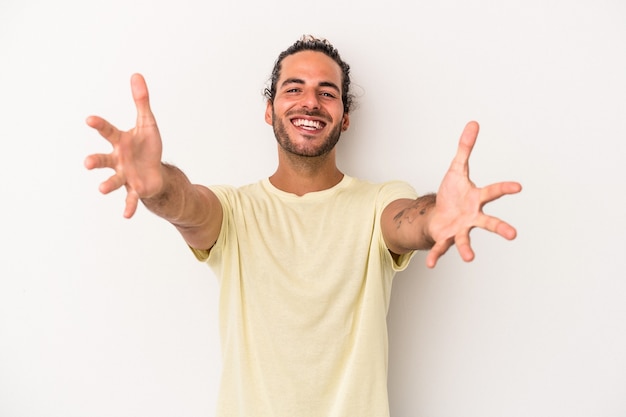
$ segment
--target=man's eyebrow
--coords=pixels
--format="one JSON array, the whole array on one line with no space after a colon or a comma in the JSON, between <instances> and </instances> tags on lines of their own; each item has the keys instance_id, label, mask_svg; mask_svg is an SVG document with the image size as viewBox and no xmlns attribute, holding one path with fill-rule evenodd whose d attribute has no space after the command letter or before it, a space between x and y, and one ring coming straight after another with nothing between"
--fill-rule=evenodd
<instances>
[{"instance_id":1,"label":"man's eyebrow","mask_svg":"<svg viewBox=\"0 0 626 417\"><path fill-rule=\"evenodd\" d=\"M340 88L334 83L326 81L327 82L321 82L320 81L319 86L324 87L329 87L334 89L338 92L340 92Z\"/></svg>"},{"instance_id":2,"label":"man's eyebrow","mask_svg":"<svg viewBox=\"0 0 626 417\"><path fill-rule=\"evenodd\" d=\"M305 84L304 80L297 78L288 78L282 82L280 86L284 86L288 84Z\"/></svg>"},{"instance_id":3,"label":"man's eyebrow","mask_svg":"<svg viewBox=\"0 0 626 417\"><path fill-rule=\"evenodd\" d=\"M281 83L281 87L289 84L300 84L304 85L305 83L306 82L302 79L298 78L293 77L295 78L289 78L285 80ZM338 92L340 92L340 88L334 83L329 81L323 81L318 84L318 86L323 87L329 87L334 89Z\"/></svg>"}]
</instances>

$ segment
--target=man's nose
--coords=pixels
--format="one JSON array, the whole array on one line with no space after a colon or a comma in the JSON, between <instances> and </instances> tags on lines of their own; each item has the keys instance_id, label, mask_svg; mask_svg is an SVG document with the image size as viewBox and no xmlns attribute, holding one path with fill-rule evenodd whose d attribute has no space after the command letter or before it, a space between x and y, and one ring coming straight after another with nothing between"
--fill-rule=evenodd
<instances>
[{"instance_id":1,"label":"man's nose","mask_svg":"<svg viewBox=\"0 0 626 417\"><path fill-rule=\"evenodd\" d=\"M304 93L302 97L301 103L303 107L311 109L318 109L320 106L319 97L316 91L310 90Z\"/></svg>"}]
</instances>

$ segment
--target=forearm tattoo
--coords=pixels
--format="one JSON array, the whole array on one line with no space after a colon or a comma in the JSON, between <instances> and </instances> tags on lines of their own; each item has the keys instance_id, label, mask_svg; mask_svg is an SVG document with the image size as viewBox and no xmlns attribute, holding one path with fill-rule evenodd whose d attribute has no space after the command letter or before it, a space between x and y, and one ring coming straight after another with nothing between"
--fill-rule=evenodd
<instances>
[{"instance_id":1,"label":"forearm tattoo","mask_svg":"<svg viewBox=\"0 0 626 417\"><path fill-rule=\"evenodd\" d=\"M408 206L403 209L394 216L394 220L398 229L405 223L412 224L418 217L423 216L436 204L436 194L432 193L419 197Z\"/></svg>"}]
</instances>

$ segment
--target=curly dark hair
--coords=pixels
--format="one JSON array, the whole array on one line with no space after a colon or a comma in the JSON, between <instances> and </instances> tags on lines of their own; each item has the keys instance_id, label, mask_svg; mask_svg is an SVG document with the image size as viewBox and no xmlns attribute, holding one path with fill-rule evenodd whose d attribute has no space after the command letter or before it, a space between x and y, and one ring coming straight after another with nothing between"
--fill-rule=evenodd
<instances>
[{"instance_id":1,"label":"curly dark hair","mask_svg":"<svg viewBox=\"0 0 626 417\"><path fill-rule=\"evenodd\" d=\"M264 89L264 94L267 100L272 103L276 93L276 84L280 76L281 66L283 59L288 56L303 51L317 51L323 53L332 59L340 66L342 73L342 100L345 113L349 113L353 107L354 101L354 97L350 90L350 66L342 60L338 51L328 40L321 38L317 38L311 35L304 35L288 48L279 54L272 71L271 78L268 82L270 87Z\"/></svg>"}]
</instances>

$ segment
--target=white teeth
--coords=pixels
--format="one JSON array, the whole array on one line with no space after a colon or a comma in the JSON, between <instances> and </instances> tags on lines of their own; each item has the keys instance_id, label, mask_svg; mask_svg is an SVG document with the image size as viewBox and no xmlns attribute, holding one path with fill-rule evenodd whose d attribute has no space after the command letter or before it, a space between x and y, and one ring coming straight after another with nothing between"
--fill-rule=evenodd
<instances>
[{"instance_id":1,"label":"white teeth","mask_svg":"<svg viewBox=\"0 0 626 417\"><path fill-rule=\"evenodd\" d=\"M320 121L316 121L304 119L293 119L293 124L298 127L301 127L315 129L320 129L324 126L323 125Z\"/></svg>"}]
</instances>

